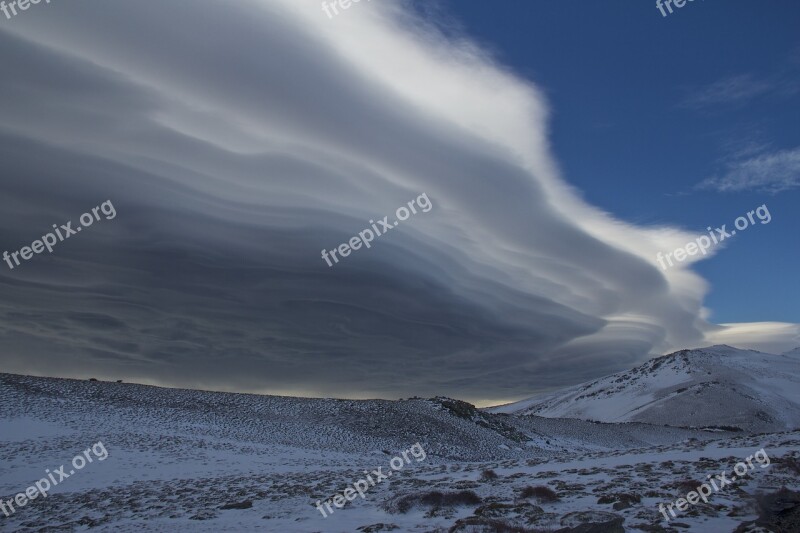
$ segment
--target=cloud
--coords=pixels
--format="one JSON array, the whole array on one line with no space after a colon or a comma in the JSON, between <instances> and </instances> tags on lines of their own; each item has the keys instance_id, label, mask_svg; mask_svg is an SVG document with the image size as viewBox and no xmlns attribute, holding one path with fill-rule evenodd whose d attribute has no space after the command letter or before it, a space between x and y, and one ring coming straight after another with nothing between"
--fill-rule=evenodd
<instances>
[{"instance_id":1,"label":"cloud","mask_svg":"<svg viewBox=\"0 0 800 533\"><path fill-rule=\"evenodd\" d=\"M7 178L0 185L0 243L14 250L109 198L119 215L0 277L0 368L5 371L81 377L94 376L179 386L289 394L356 397L442 394L485 401L514 399L557 383L572 383L624 368L652 354L702 343L720 327L707 323L702 303L708 284L684 265L662 272L655 254L684 245L695 237L672 227L636 227L588 205L565 181L549 150L548 103L538 88L508 72L463 36L445 36L392 1L362 3L330 20L313 0L244 0L223 5L215 0L145 0L135 3L57 3L0 28L5 73L0 82L0 153ZM332 248L425 191L435 206L330 269L319 251ZM756 327L746 338L757 344L765 339Z\"/></svg>"},{"instance_id":2,"label":"cloud","mask_svg":"<svg viewBox=\"0 0 800 533\"><path fill-rule=\"evenodd\" d=\"M722 175L709 178L699 184L697 188L706 189L712 189L724 192L733 192L747 190L753 190L769 193L776 193L795 188L800 186L800 147L792 149L763 154L743 160L728 163L728 167Z\"/></svg>"},{"instance_id":3,"label":"cloud","mask_svg":"<svg viewBox=\"0 0 800 533\"><path fill-rule=\"evenodd\" d=\"M755 79L751 74L743 74L722 79L705 86L696 88L692 94L685 98L681 105L689 108L698 109L723 105L735 105L743 103L770 92L776 88L771 82Z\"/></svg>"},{"instance_id":4,"label":"cloud","mask_svg":"<svg viewBox=\"0 0 800 533\"><path fill-rule=\"evenodd\" d=\"M786 350L785 346L793 344L800 346L800 325L772 322L759 322L757 323L722 324L718 330L710 333L708 337L709 341L715 344L726 344L744 348L757 349L771 353L780 354Z\"/></svg>"}]
</instances>

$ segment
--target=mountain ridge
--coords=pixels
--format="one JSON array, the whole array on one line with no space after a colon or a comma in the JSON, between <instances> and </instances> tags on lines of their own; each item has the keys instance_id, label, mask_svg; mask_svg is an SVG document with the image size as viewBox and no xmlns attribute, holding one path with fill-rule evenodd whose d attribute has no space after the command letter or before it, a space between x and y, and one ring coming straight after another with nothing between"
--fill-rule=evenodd
<instances>
[{"instance_id":1,"label":"mountain ridge","mask_svg":"<svg viewBox=\"0 0 800 533\"><path fill-rule=\"evenodd\" d=\"M725 427L756 432L780 431L800 427L800 358L794 359L795 350L782 354L773 354L721 345L715 345L704 348L678 351L652 359L632 369L557 391L553 391L513 403L486 409L490 412L611 422L638 422L684 427Z\"/></svg>"}]
</instances>

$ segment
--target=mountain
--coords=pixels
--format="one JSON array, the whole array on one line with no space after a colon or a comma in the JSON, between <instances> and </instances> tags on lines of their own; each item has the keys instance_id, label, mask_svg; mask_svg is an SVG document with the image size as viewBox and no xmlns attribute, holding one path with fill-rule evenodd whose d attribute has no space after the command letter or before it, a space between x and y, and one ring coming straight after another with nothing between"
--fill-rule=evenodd
<instances>
[{"instance_id":1,"label":"mountain","mask_svg":"<svg viewBox=\"0 0 800 533\"><path fill-rule=\"evenodd\" d=\"M633 369L560 391L540 395L518 402L489 409L489 412L612 422L637 422L684 427L724 427L756 432L778 431L800 427L800 358L797 350L781 355L738 349L723 344L700 349L684 350L653 359Z\"/></svg>"},{"instance_id":2,"label":"mountain","mask_svg":"<svg viewBox=\"0 0 800 533\"><path fill-rule=\"evenodd\" d=\"M790 357L795 357L800 358L800 347L797 347L789 351L783 353L783 355Z\"/></svg>"}]
</instances>

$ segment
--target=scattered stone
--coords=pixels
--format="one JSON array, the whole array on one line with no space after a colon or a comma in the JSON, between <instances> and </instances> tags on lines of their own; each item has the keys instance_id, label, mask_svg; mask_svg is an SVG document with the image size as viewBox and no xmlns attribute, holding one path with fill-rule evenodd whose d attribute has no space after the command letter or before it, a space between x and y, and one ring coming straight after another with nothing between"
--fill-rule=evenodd
<instances>
[{"instance_id":1,"label":"scattered stone","mask_svg":"<svg viewBox=\"0 0 800 533\"><path fill-rule=\"evenodd\" d=\"M752 527L758 527L777 532L795 532L800 531L800 493L783 487L776 492L762 495L757 498L757 505L759 512L759 517L754 521L744 523L737 528L734 533L742 533L753 531Z\"/></svg>"},{"instance_id":2,"label":"scattered stone","mask_svg":"<svg viewBox=\"0 0 800 533\"><path fill-rule=\"evenodd\" d=\"M384 531L390 531L400 529L398 525L392 524L377 523L372 525L357 527L357 531L365 533L376 533Z\"/></svg>"},{"instance_id":3,"label":"scattered stone","mask_svg":"<svg viewBox=\"0 0 800 533\"><path fill-rule=\"evenodd\" d=\"M613 513L597 511L570 512L561 519L561 525L566 527L556 530L555 533L626 533L622 525L625 519L621 516Z\"/></svg>"},{"instance_id":4,"label":"scattered stone","mask_svg":"<svg viewBox=\"0 0 800 533\"><path fill-rule=\"evenodd\" d=\"M201 510L189 518L191 520L207 520L216 518L218 515L214 511L210 510Z\"/></svg>"},{"instance_id":5,"label":"scattered stone","mask_svg":"<svg viewBox=\"0 0 800 533\"><path fill-rule=\"evenodd\" d=\"M219 508L222 510L239 509L248 509L253 507L252 501L247 500L237 503L231 503L223 505Z\"/></svg>"}]
</instances>

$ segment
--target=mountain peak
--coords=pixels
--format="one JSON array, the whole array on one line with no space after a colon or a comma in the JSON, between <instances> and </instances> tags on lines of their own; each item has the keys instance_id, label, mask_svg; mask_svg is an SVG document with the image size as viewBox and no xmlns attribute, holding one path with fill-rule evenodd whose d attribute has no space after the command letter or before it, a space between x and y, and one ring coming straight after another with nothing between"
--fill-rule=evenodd
<instances>
[{"instance_id":1,"label":"mountain peak","mask_svg":"<svg viewBox=\"0 0 800 533\"><path fill-rule=\"evenodd\" d=\"M606 422L636 422L687 427L729 426L754 431L778 431L800 426L800 358L764 353L721 344L693 350L682 350L650 360L636 368L565 389L497 408L496 412L527 414L558 418L573 418ZM800 356L800 349L793 354Z\"/></svg>"},{"instance_id":2,"label":"mountain peak","mask_svg":"<svg viewBox=\"0 0 800 533\"><path fill-rule=\"evenodd\" d=\"M701 350L704 349L714 349L718 350L722 349L727 350L742 351L742 349L738 348L725 344L716 344L705 348L701 348Z\"/></svg>"}]
</instances>

